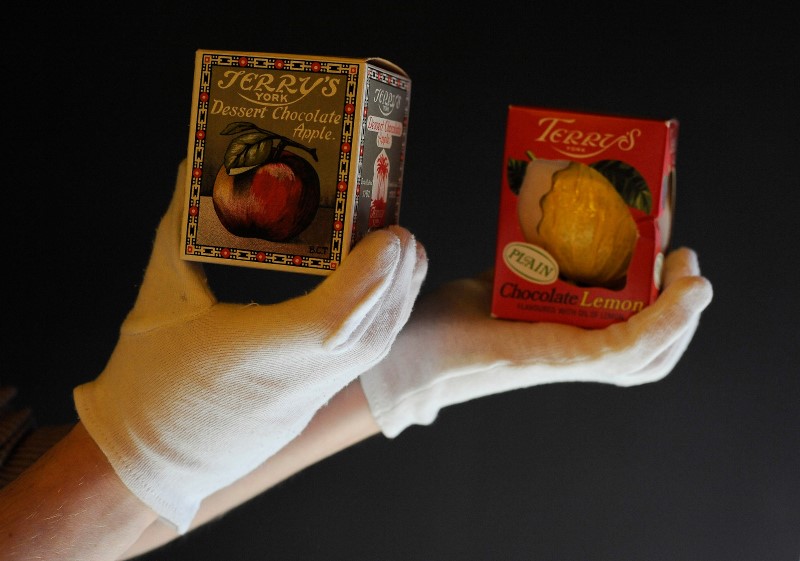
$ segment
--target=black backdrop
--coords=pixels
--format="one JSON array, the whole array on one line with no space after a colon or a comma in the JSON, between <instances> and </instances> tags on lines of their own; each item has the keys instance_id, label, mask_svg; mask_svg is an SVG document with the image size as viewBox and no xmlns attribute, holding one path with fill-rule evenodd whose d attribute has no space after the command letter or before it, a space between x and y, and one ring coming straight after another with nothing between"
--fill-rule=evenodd
<instances>
[{"instance_id":1,"label":"black backdrop","mask_svg":"<svg viewBox=\"0 0 800 561\"><path fill-rule=\"evenodd\" d=\"M401 221L427 245L431 265L426 291L447 280L476 273L492 263L506 107L510 103L570 108L651 117L677 117L681 123L674 244L694 247L716 292L694 341L675 371L660 383L627 389L595 385L556 385L505 394L447 409L432 427L410 429L393 441L377 437L316 465L216 522L145 558L149 560L346 560L519 559L582 561L797 561L800 557L800 438L797 319L800 315L796 270L800 173L797 40L792 17L766 8L702 14L647 3L638 11L500 2L467 9L457 4L412 11L399 3L349 4L193 2L177 8L133 4L110 8L22 6L4 16L2 226L6 284L2 382L15 384L43 424L73 422L71 388L99 374L116 340L116 330L134 300L155 228L172 192L177 164L185 154L194 50L204 48L311 54L383 56L403 66L414 80ZM290 274L209 267L213 284L222 298L280 299L319 280Z\"/></svg>"}]
</instances>

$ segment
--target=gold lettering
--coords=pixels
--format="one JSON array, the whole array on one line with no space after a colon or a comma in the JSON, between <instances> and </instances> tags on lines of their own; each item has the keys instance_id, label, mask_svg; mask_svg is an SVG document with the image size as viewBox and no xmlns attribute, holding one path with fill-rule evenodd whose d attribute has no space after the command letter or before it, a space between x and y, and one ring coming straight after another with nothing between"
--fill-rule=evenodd
<instances>
[{"instance_id":1,"label":"gold lettering","mask_svg":"<svg viewBox=\"0 0 800 561\"><path fill-rule=\"evenodd\" d=\"M315 80L316 81L311 82L311 78L307 77L301 80L300 87L300 91L304 96L315 89L318 85L324 81L324 78L320 77Z\"/></svg>"},{"instance_id":2,"label":"gold lettering","mask_svg":"<svg viewBox=\"0 0 800 561\"><path fill-rule=\"evenodd\" d=\"M535 140L540 141L545 141L550 134L554 127L560 122L573 123L575 119L560 119L553 117L546 117L539 120L539 125L549 122L549 124L540 136Z\"/></svg>"},{"instance_id":3,"label":"gold lettering","mask_svg":"<svg viewBox=\"0 0 800 561\"><path fill-rule=\"evenodd\" d=\"M278 85L275 91L282 92L280 91L285 91L292 94L297 93L298 89L295 86L297 81L295 77L290 75L282 75L281 80Z\"/></svg>"},{"instance_id":4,"label":"gold lettering","mask_svg":"<svg viewBox=\"0 0 800 561\"><path fill-rule=\"evenodd\" d=\"M325 97L330 97L336 94L338 90L338 85L341 79L335 78L330 78L325 85L321 90L322 95L327 96Z\"/></svg>"},{"instance_id":5,"label":"gold lettering","mask_svg":"<svg viewBox=\"0 0 800 561\"><path fill-rule=\"evenodd\" d=\"M264 90L271 91L273 90L270 85L274 80L274 76L271 74L264 74L259 76L258 80L254 88L256 90Z\"/></svg>"},{"instance_id":6,"label":"gold lettering","mask_svg":"<svg viewBox=\"0 0 800 561\"><path fill-rule=\"evenodd\" d=\"M237 81L239 77L245 73L244 71L236 71L230 70L223 73L223 78L225 78L225 82L222 79L217 82L218 87L225 89L230 87Z\"/></svg>"},{"instance_id":7,"label":"gold lettering","mask_svg":"<svg viewBox=\"0 0 800 561\"><path fill-rule=\"evenodd\" d=\"M624 136L619 138L619 147L623 150L628 150L632 149L635 143L635 138L642 135L640 129L633 129Z\"/></svg>"},{"instance_id":8,"label":"gold lettering","mask_svg":"<svg viewBox=\"0 0 800 561\"><path fill-rule=\"evenodd\" d=\"M584 158L595 156L616 145L622 150L628 151L634 148L636 139L643 133L638 129L633 129L617 136L611 133L602 133L595 131L586 132L580 129L559 127L559 125L575 123L575 119L565 119L554 117L543 117L537 123L545 128L535 140L539 142L549 142L560 153L578 158ZM559 149L556 145L562 145L564 149ZM597 148L587 152L586 148Z\"/></svg>"},{"instance_id":9,"label":"gold lettering","mask_svg":"<svg viewBox=\"0 0 800 561\"><path fill-rule=\"evenodd\" d=\"M586 134L584 139L581 144L584 146L596 147L601 139L602 138L600 134L596 132L591 132Z\"/></svg>"},{"instance_id":10,"label":"gold lettering","mask_svg":"<svg viewBox=\"0 0 800 561\"><path fill-rule=\"evenodd\" d=\"M637 300L598 297L590 298L589 291L583 291L579 306L584 307L596 308L608 310L616 310L638 312L644 308L644 302Z\"/></svg>"},{"instance_id":11,"label":"gold lettering","mask_svg":"<svg viewBox=\"0 0 800 561\"><path fill-rule=\"evenodd\" d=\"M570 144L579 145L580 141L583 136L583 132L576 130L567 131L566 136L563 141L564 144Z\"/></svg>"},{"instance_id":12,"label":"gold lettering","mask_svg":"<svg viewBox=\"0 0 800 561\"><path fill-rule=\"evenodd\" d=\"M265 118L266 107L257 108L234 106L228 105L217 99L215 99L212 104L210 109L210 113L237 117L258 118L262 119Z\"/></svg>"}]
</instances>

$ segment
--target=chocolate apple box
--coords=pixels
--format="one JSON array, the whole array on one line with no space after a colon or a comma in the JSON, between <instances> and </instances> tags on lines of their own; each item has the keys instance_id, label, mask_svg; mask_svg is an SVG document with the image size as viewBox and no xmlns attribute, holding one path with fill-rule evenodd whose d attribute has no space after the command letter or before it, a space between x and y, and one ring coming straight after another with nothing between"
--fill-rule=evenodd
<instances>
[{"instance_id":1,"label":"chocolate apple box","mask_svg":"<svg viewBox=\"0 0 800 561\"><path fill-rule=\"evenodd\" d=\"M323 275L334 271L356 243L371 230L398 223L408 120L411 79L399 68L386 60L200 50L196 54L188 159L192 172L187 174L183 259Z\"/></svg>"}]
</instances>

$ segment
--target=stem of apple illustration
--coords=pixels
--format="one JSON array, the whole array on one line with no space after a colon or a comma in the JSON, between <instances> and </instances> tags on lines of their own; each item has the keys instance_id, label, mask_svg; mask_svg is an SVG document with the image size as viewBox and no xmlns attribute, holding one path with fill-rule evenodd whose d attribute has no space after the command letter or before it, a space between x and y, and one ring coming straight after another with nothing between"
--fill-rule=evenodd
<instances>
[{"instance_id":1,"label":"stem of apple illustration","mask_svg":"<svg viewBox=\"0 0 800 561\"><path fill-rule=\"evenodd\" d=\"M318 159L315 148L310 148L304 145L282 136L278 136L279 140L277 147L274 147L270 159L278 159L287 146L295 147L303 150L309 153L316 162Z\"/></svg>"},{"instance_id":2,"label":"stem of apple illustration","mask_svg":"<svg viewBox=\"0 0 800 561\"><path fill-rule=\"evenodd\" d=\"M224 165L229 174L236 175L248 171L265 163L279 161L287 147L293 147L306 152L312 157L314 161L318 161L316 150L274 132L262 128L250 122L234 122L228 124L219 134L224 135L238 135L229 144L224 157Z\"/></svg>"}]
</instances>

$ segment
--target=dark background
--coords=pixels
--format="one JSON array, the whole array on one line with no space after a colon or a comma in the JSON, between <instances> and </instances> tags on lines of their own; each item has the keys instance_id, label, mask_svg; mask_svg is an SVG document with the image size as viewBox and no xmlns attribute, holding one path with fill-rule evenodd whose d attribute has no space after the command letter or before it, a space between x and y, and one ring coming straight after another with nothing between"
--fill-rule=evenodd
<instances>
[{"instance_id":1,"label":"dark background","mask_svg":"<svg viewBox=\"0 0 800 561\"><path fill-rule=\"evenodd\" d=\"M434 425L409 429L393 441L378 436L314 466L216 522L151 555L146 560L449 560L524 559L570 561L798 561L800 557L800 400L797 267L800 176L798 42L795 18L758 3L748 10L690 11L647 3L637 10L542 3L487 3L474 10L455 4L414 11L397 2L354 4L193 2L176 9L139 4L105 8L57 7L26 3L4 15L2 215L5 293L2 383L17 385L43 424L73 422L72 388L99 375L116 341L117 330L136 294L156 225L172 193L177 165L186 152L194 52L198 48L332 55L383 56L403 67L413 79L402 223L427 245L431 264L425 291L453 278L472 275L492 264L506 109L512 103L681 120L674 244L695 248L716 292L692 344L673 373L660 383L625 389L596 384L553 385L499 395L444 410ZM221 297L276 301L318 282L316 277L207 265L214 286Z\"/></svg>"}]
</instances>

